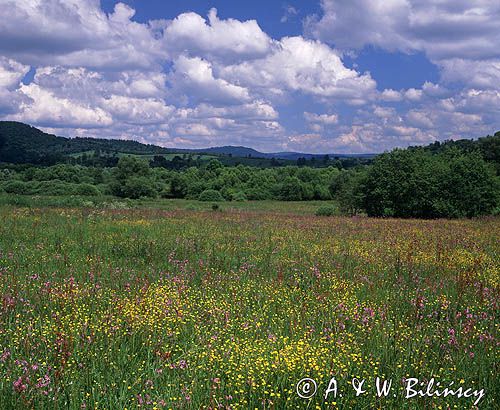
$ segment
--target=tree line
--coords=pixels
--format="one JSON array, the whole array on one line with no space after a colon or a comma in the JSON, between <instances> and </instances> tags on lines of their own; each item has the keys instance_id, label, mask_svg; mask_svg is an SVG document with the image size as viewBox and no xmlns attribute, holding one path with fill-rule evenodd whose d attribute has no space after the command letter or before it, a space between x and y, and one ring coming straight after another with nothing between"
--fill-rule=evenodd
<instances>
[{"instance_id":1,"label":"tree line","mask_svg":"<svg viewBox=\"0 0 500 410\"><path fill-rule=\"evenodd\" d=\"M319 168L299 165L262 168L243 165L227 166L217 159L189 164L189 157L185 157L176 167L164 166L164 161L155 156L149 161L132 156L121 156L112 167L66 164L48 166L21 164L4 164L0 169L0 191L9 194L42 195L83 195L87 196L110 195L126 198L182 198L209 201L279 200L284 201L319 200L335 200L343 214L353 215L362 213L377 217L447 218L468 217L500 213L500 132L492 136L473 141L452 141L405 149L397 149L377 156L370 165L358 165L348 169L332 165Z\"/></svg>"}]
</instances>

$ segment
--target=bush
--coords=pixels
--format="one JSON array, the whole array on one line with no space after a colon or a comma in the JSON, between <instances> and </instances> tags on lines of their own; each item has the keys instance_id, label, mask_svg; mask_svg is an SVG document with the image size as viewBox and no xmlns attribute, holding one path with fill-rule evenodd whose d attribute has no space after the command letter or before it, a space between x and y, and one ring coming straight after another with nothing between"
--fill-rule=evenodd
<instances>
[{"instance_id":1,"label":"bush","mask_svg":"<svg viewBox=\"0 0 500 410\"><path fill-rule=\"evenodd\" d=\"M337 212L337 208L332 205L323 205L325 206L321 206L316 210L315 215L318 216L332 216L336 214Z\"/></svg>"},{"instance_id":2,"label":"bush","mask_svg":"<svg viewBox=\"0 0 500 410\"><path fill-rule=\"evenodd\" d=\"M141 176L134 176L127 179L124 184L120 188L118 197L119 196L127 198L136 199L142 197L156 197L157 193L155 188L153 184L149 178Z\"/></svg>"},{"instance_id":3,"label":"bush","mask_svg":"<svg viewBox=\"0 0 500 410\"><path fill-rule=\"evenodd\" d=\"M83 183L81 184L77 184L74 189L74 194L78 195L87 196L97 196L101 195L101 193L99 189L95 186L87 183Z\"/></svg>"},{"instance_id":4,"label":"bush","mask_svg":"<svg viewBox=\"0 0 500 410\"><path fill-rule=\"evenodd\" d=\"M26 194L27 192L27 184L22 181L16 180L13 180L3 183L2 187L5 192L13 194Z\"/></svg>"},{"instance_id":5,"label":"bush","mask_svg":"<svg viewBox=\"0 0 500 410\"><path fill-rule=\"evenodd\" d=\"M246 197L250 200L267 200L271 199L271 194L268 190L262 189L256 187L253 187L246 189L246 193L245 191Z\"/></svg>"},{"instance_id":6,"label":"bush","mask_svg":"<svg viewBox=\"0 0 500 410\"><path fill-rule=\"evenodd\" d=\"M247 199L246 195L242 192L237 192L231 196L233 201L242 202L247 201Z\"/></svg>"},{"instance_id":7,"label":"bush","mask_svg":"<svg viewBox=\"0 0 500 410\"><path fill-rule=\"evenodd\" d=\"M31 181L28 183L29 187L29 194L38 195L63 196L74 193L75 184L64 182L60 180L55 179L50 181Z\"/></svg>"},{"instance_id":8,"label":"bush","mask_svg":"<svg viewBox=\"0 0 500 410\"><path fill-rule=\"evenodd\" d=\"M199 201L210 202L220 202L224 201L224 199L220 193L221 192L212 189L208 189L204 191L199 195Z\"/></svg>"},{"instance_id":9,"label":"bush","mask_svg":"<svg viewBox=\"0 0 500 410\"><path fill-rule=\"evenodd\" d=\"M304 190L301 181L296 177L287 177L283 183L278 187L279 199L286 201L299 201L303 199L304 195Z\"/></svg>"}]
</instances>

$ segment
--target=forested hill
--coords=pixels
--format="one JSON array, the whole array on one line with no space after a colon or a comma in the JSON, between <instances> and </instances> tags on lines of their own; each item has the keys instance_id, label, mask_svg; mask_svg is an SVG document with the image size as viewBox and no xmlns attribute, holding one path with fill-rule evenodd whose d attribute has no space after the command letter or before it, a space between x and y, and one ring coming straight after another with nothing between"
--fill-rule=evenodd
<instances>
[{"instance_id":1,"label":"forested hill","mask_svg":"<svg viewBox=\"0 0 500 410\"><path fill-rule=\"evenodd\" d=\"M23 123L8 121L0 121L0 162L19 164L51 165L63 162L69 162L80 156L86 157L91 156L95 159L90 165L116 165L117 158L124 154L140 155L152 157L162 155L183 155L220 157L224 165L236 165L240 163L247 165L261 166L294 165L298 160L302 162L309 160L311 166L332 165L333 160L340 159L343 165L349 167L368 162L374 155L352 155L330 154L327 160L324 155L318 155L298 153L263 153L248 147L236 146L228 146L199 149L189 149L167 148L141 143L131 140L104 139L79 137L73 138L65 138L45 133L34 127ZM94 161L97 156L99 161Z\"/></svg>"},{"instance_id":2,"label":"forested hill","mask_svg":"<svg viewBox=\"0 0 500 410\"><path fill-rule=\"evenodd\" d=\"M270 153L263 153L250 148L238 146L229 146L200 149L186 149L166 148L130 140L87 138L78 137L74 138L65 138L45 133L38 129L24 123L9 121L0 121L0 162L19 164L51 165L59 163L72 162L77 158L92 156L93 162L86 163L79 161L83 164L112 166L116 165L119 156L126 154L146 156L152 161L154 156L161 167L164 158L158 157L168 155L172 157L176 154L217 156L226 165L236 165L240 163L262 167L286 165L307 165L315 167L320 166L339 165L346 168L369 163L374 154L356 155L342 155L338 154L316 155L292 152ZM465 140L438 142L429 145L423 148L434 153L439 153L451 147L456 147L464 151L479 151L485 160L494 163L498 170L500 162L500 131L494 135L474 140ZM179 157L172 168L181 168L185 165L193 164L192 160L184 161Z\"/></svg>"},{"instance_id":3,"label":"forested hill","mask_svg":"<svg viewBox=\"0 0 500 410\"><path fill-rule=\"evenodd\" d=\"M5 121L0 121L0 161L4 162L13 163L52 164L65 161L68 155L90 151L96 151L112 153L147 154L157 154L168 153L167 149L158 146L142 144L136 141L127 140L82 138L65 138L45 133L38 129L24 123Z\"/></svg>"}]
</instances>

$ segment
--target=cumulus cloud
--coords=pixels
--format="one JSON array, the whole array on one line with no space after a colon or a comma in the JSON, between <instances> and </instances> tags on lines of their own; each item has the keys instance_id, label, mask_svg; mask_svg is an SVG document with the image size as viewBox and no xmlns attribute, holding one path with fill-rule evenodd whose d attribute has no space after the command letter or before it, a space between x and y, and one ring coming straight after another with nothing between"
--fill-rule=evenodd
<instances>
[{"instance_id":1,"label":"cumulus cloud","mask_svg":"<svg viewBox=\"0 0 500 410\"><path fill-rule=\"evenodd\" d=\"M192 12L184 13L167 20L139 22L130 6L118 2L111 13L104 13L98 0L0 0L1 9L8 10L8 18L0 19L0 118L24 121L61 135L127 138L168 146L248 145L265 151L292 149L319 152L376 152L393 147L427 142L437 139L478 136L494 131L500 124L499 4L487 0L464 1L398 0L379 1L357 0L322 0L323 15L306 19L306 35L273 39L253 20L221 19L213 8L206 17ZM389 51L423 52L438 66L441 74L439 83L426 82L419 88L377 90L376 78L345 63L345 54L371 44ZM296 15L297 9L287 7L286 20ZM280 115L282 109L296 114Z\"/></svg>"},{"instance_id":2,"label":"cumulus cloud","mask_svg":"<svg viewBox=\"0 0 500 410\"><path fill-rule=\"evenodd\" d=\"M465 84L468 86L481 89L500 89L500 58L476 61L458 58L441 61L440 63L442 78L445 82ZM500 49L500 38L498 45Z\"/></svg>"},{"instance_id":3,"label":"cumulus cloud","mask_svg":"<svg viewBox=\"0 0 500 410\"><path fill-rule=\"evenodd\" d=\"M272 46L272 40L267 34L263 32L255 20L251 20L242 22L234 19L220 20L217 16L217 10L213 7L208 14L208 21L199 15L193 12L181 14L168 24L164 32L164 40L167 48L174 52L206 57L218 58L224 61L258 58L267 54Z\"/></svg>"},{"instance_id":4,"label":"cumulus cloud","mask_svg":"<svg viewBox=\"0 0 500 410\"><path fill-rule=\"evenodd\" d=\"M135 11L123 3L116 4L114 12L108 15L102 11L99 0L1 0L2 10L8 10L8 18L0 18L0 53L7 54L24 64L35 65L61 65L77 67L79 66L119 70L130 68L139 68L147 70L154 66L157 58L166 54L153 26L132 21Z\"/></svg>"},{"instance_id":5,"label":"cumulus cloud","mask_svg":"<svg viewBox=\"0 0 500 410\"><path fill-rule=\"evenodd\" d=\"M250 98L248 90L245 88L231 83L222 78L215 78L211 63L199 57L189 57L182 55L175 60L174 68L170 81L178 92L195 101L208 101L216 103L228 104L238 102L248 101Z\"/></svg>"},{"instance_id":6,"label":"cumulus cloud","mask_svg":"<svg viewBox=\"0 0 500 410\"><path fill-rule=\"evenodd\" d=\"M168 122L170 115L174 112L174 107L166 105L164 101L151 98L143 99L114 95L102 100L102 104L116 120L134 124L159 124Z\"/></svg>"},{"instance_id":7,"label":"cumulus cloud","mask_svg":"<svg viewBox=\"0 0 500 410\"><path fill-rule=\"evenodd\" d=\"M0 57L0 88L11 89L17 88L22 79L23 79L30 69L30 67L19 63L17 61L1 56Z\"/></svg>"},{"instance_id":8,"label":"cumulus cloud","mask_svg":"<svg viewBox=\"0 0 500 410\"><path fill-rule=\"evenodd\" d=\"M20 112L12 116L11 118L45 126L70 126L86 128L93 128L109 126L113 123L110 115L102 109L98 107L94 107L64 98L58 98L48 91L35 84L21 86L20 92L30 98L30 104L22 103L20 107Z\"/></svg>"},{"instance_id":9,"label":"cumulus cloud","mask_svg":"<svg viewBox=\"0 0 500 410\"><path fill-rule=\"evenodd\" d=\"M348 1L338 0L322 0L323 16L311 16L306 22L306 30L311 36L333 44L344 49L358 49L369 44L378 46L390 51L410 51L417 50L424 51L434 60L453 58L462 58L479 59L500 57L500 3L488 0L442 0L438 2L431 0L389 0L385 1L355 0Z\"/></svg>"},{"instance_id":10,"label":"cumulus cloud","mask_svg":"<svg viewBox=\"0 0 500 410\"><path fill-rule=\"evenodd\" d=\"M30 69L30 67L19 63L17 61L4 57L0 56L0 115L14 113L19 110L20 104L29 102L30 99L17 93L17 90L22 80Z\"/></svg>"},{"instance_id":11,"label":"cumulus cloud","mask_svg":"<svg viewBox=\"0 0 500 410\"><path fill-rule=\"evenodd\" d=\"M338 115L334 114L319 114L307 112L304 112L304 118L309 122L311 127L315 130L320 130L326 125L333 125L338 123Z\"/></svg>"},{"instance_id":12,"label":"cumulus cloud","mask_svg":"<svg viewBox=\"0 0 500 410\"><path fill-rule=\"evenodd\" d=\"M288 90L301 92L322 97L340 98L355 104L365 101L374 94L376 84L369 74L361 74L344 66L338 54L328 46L318 41L311 41L300 37L286 37L280 40L279 45L265 58L224 67L220 71L222 76L237 83L260 90L260 92L269 96L279 95Z\"/></svg>"},{"instance_id":13,"label":"cumulus cloud","mask_svg":"<svg viewBox=\"0 0 500 410\"><path fill-rule=\"evenodd\" d=\"M391 102L397 102L402 100L403 98L401 92L391 89L386 89L380 94L379 98L384 101Z\"/></svg>"}]
</instances>

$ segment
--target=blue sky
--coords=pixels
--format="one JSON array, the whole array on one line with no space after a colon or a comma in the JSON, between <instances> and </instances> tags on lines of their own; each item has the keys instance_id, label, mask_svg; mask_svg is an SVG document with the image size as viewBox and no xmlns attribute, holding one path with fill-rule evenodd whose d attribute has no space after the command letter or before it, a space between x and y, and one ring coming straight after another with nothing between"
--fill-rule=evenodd
<instances>
[{"instance_id":1,"label":"blue sky","mask_svg":"<svg viewBox=\"0 0 500 410\"><path fill-rule=\"evenodd\" d=\"M0 0L1 9L8 10L9 19L0 19L0 119L23 121L59 135L133 139L170 147L203 147L223 145L244 145L264 151L297 151L319 153L368 153L448 139L480 137L500 130L500 3L489 0L327 0L265 1L193 0L175 1L153 0Z\"/></svg>"}]
</instances>

